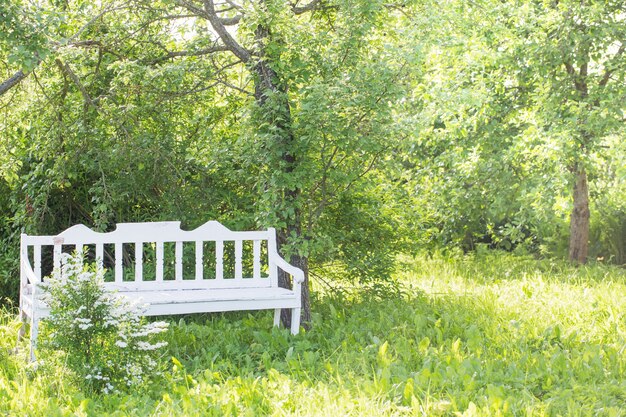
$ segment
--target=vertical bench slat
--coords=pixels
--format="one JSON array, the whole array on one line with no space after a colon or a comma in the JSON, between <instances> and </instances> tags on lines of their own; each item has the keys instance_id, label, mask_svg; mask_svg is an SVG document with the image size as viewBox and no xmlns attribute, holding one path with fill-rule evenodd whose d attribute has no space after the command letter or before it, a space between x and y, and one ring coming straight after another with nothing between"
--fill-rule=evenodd
<instances>
[{"instance_id":1,"label":"vertical bench slat","mask_svg":"<svg viewBox=\"0 0 626 417\"><path fill-rule=\"evenodd\" d=\"M219 280L223 279L223 255L224 245L223 241L217 241L215 242L216 254L216 267L215 265L216 273L216 279Z\"/></svg>"},{"instance_id":2,"label":"vertical bench slat","mask_svg":"<svg viewBox=\"0 0 626 417\"><path fill-rule=\"evenodd\" d=\"M163 246L163 242L156 242L156 281L158 282L162 282L163 280L163 262L164 264L163 255L164 251Z\"/></svg>"},{"instance_id":3,"label":"vertical bench slat","mask_svg":"<svg viewBox=\"0 0 626 417\"><path fill-rule=\"evenodd\" d=\"M278 272L276 263L273 258L272 254L277 253L276 232L274 228L268 228L269 236L268 241L268 265L270 282L272 287L278 287Z\"/></svg>"},{"instance_id":4,"label":"vertical bench slat","mask_svg":"<svg viewBox=\"0 0 626 417\"><path fill-rule=\"evenodd\" d=\"M138 282L142 281L143 277L143 242L135 242L135 281Z\"/></svg>"},{"instance_id":5,"label":"vertical bench slat","mask_svg":"<svg viewBox=\"0 0 626 417\"><path fill-rule=\"evenodd\" d=\"M196 257L195 264L195 280L203 280L203 241L195 241L195 253Z\"/></svg>"},{"instance_id":6,"label":"vertical bench slat","mask_svg":"<svg viewBox=\"0 0 626 417\"><path fill-rule=\"evenodd\" d=\"M178 240L175 244L175 280L180 282L183 278L183 269L182 258L183 246L183 242L179 241Z\"/></svg>"},{"instance_id":7,"label":"vertical bench slat","mask_svg":"<svg viewBox=\"0 0 626 417\"><path fill-rule=\"evenodd\" d=\"M242 277L242 241L240 240L235 240L235 279L241 279Z\"/></svg>"},{"instance_id":8,"label":"vertical bench slat","mask_svg":"<svg viewBox=\"0 0 626 417\"><path fill-rule=\"evenodd\" d=\"M53 266L55 269L60 268L61 258L61 244L57 243L58 244L54 244L53 255Z\"/></svg>"},{"instance_id":9,"label":"vertical bench slat","mask_svg":"<svg viewBox=\"0 0 626 417\"><path fill-rule=\"evenodd\" d=\"M35 275L40 282L42 277L41 274L41 245L34 245L33 249L34 263L34 271Z\"/></svg>"},{"instance_id":10,"label":"vertical bench slat","mask_svg":"<svg viewBox=\"0 0 626 417\"><path fill-rule=\"evenodd\" d=\"M259 240L254 240L253 243L253 278L256 279L260 278L260 273L261 267L260 263L261 245L261 241Z\"/></svg>"},{"instance_id":11,"label":"vertical bench slat","mask_svg":"<svg viewBox=\"0 0 626 417\"><path fill-rule=\"evenodd\" d=\"M101 243L97 243L99 244L96 244L95 252L96 260L96 264L98 269L103 269L103 244Z\"/></svg>"},{"instance_id":12,"label":"vertical bench slat","mask_svg":"<svg viewBox=\"0 0 626 417\"><path fill-rule=\"evenodd\" d=\"M123 257L123 243L115 243L115 282L120 283L123 281L123 269L122 265Z\"/></svg>"}]
</instances>

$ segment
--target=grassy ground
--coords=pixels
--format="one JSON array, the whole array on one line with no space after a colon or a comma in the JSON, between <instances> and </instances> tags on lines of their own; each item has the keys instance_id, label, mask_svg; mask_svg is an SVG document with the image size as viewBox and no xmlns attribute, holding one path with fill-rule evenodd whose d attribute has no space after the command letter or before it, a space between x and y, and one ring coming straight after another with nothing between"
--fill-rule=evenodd
<instances>
[{"instance_id":1,"label":"grassy ground","mask_svg":"<svg viewBox=\"0 0 626 417\"><path fill-rule=\"evenodd\" d=\"M25 365L24 356L10 354L18 324L7 312L0 319L0 415L60 416L65 415L245 415L381 416L386 415L503 415L626 416L626 270L596 265L576 269L555 261L541 261L495 253L471 257L420 256L403 260L398 277L404 288L403 294L380 299L364 296L318 296L314 308L314 329L292 338L285 330L271 330L271 313L265 312L174 318L167 338L170 344L166 357L168 371L154 386L132 395L115 395L87 398L61 369L35 370Z\"/></svg>"}]
</instances>

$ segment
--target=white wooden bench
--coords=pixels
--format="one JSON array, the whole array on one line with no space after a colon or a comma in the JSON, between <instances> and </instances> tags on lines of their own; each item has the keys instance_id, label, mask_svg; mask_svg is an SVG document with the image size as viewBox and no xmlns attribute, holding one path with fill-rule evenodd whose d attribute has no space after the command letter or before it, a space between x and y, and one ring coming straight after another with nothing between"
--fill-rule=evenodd
<instances>
[{"instance_id":1,"label":"white wooden bench","mask_svg":"<svg viewBox=\"0 0 626 417\"><path fill-rule=\"evenodd\" d=\"M179 222L119 223L114 231L107 233L96 232L83 225L76 225L55 236L21 236L20 313L22 321L30 321L31 359L37 337L39 320L49 314L49 308L40 300L41 290L37 286L52 269L59 266L62 253L81 248L95 256L98 267L108 264L111 277L105 284L106 288L121 296L137 299L148 305L145 315L170 315L194 313L274 309L274 325L279 326L281 309L291 309L291 334L297 334L299 330L301 305L300 288L304 278L303 271L289 264L278 254L275 229L271 228L265 231L232 231L216 221L210 221L192 231L181 230ZM293 277L293 289L279 288L277 276L279 268ZM53 265L42 264L42 259L51 259Z\"/></svg>"}]
</instances>

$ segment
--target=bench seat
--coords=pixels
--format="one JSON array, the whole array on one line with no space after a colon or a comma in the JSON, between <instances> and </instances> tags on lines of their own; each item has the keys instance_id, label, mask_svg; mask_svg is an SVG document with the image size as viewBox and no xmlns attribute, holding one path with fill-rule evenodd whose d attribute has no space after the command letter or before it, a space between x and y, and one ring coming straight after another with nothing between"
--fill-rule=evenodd
<instances>
[{"instance_id":1,"label":"bench seat","mask_svg":"<svg viewBox=\"0 0 626 417\"><path fill-rule=\"evenodd\" d=\"M187 314L203 312L217 312L287 308L296 308L300 306L300 301L293 291L285 288L231 288L226 289L157 290L151 291L117 291L113 292L116 296L125 297L138 303L147 305L144 315L151 316L178 314ZM46 317L49 313L47 306L40 301L38 308L40 318ZM28 314L32 311L31 303L27 303L22 307ZM176 313L171 312L175 309Z\"/></svg>"}]
</instances>

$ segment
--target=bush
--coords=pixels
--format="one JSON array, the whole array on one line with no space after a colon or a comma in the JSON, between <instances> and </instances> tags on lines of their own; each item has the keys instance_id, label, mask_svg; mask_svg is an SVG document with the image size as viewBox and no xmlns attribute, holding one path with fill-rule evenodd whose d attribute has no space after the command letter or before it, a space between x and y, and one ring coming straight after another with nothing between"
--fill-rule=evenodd
<instances>
[{"instance_id":1,"label":"bush","mask_svg":"<svg viewBox=\"0 0 626 417\"><path fill-rule=\"evenodd\" d=\"M61 265L45 283L45 300L50 307L51 315L42 322L41 348L50 357L59 357L67 366L80 386L93 393L107 393L127 390L147 383L150 377L159 373L159 363L154 358L156 351L168 343L156 340L158 335L167 329L167 322L147 322L141 315L142 307L107 291L104 286L104 269L91 264L85 264L82 252L71 255L63 254Z\"/></svg>"},{"instance_id":2,"label":"bush","mask_svg":"<svg viewBox=\"0 0 626 417\"><path fill-rule=\"evenodd\" d=\"M9 186L5 180L0 176L0 213L3 213L0 217L0 306L13 306L18 299L19 281L16 277L19 277L19 230L15 226L12 211L10 207L10 201L11 191Z\"/></svg>"}]
</instances>

